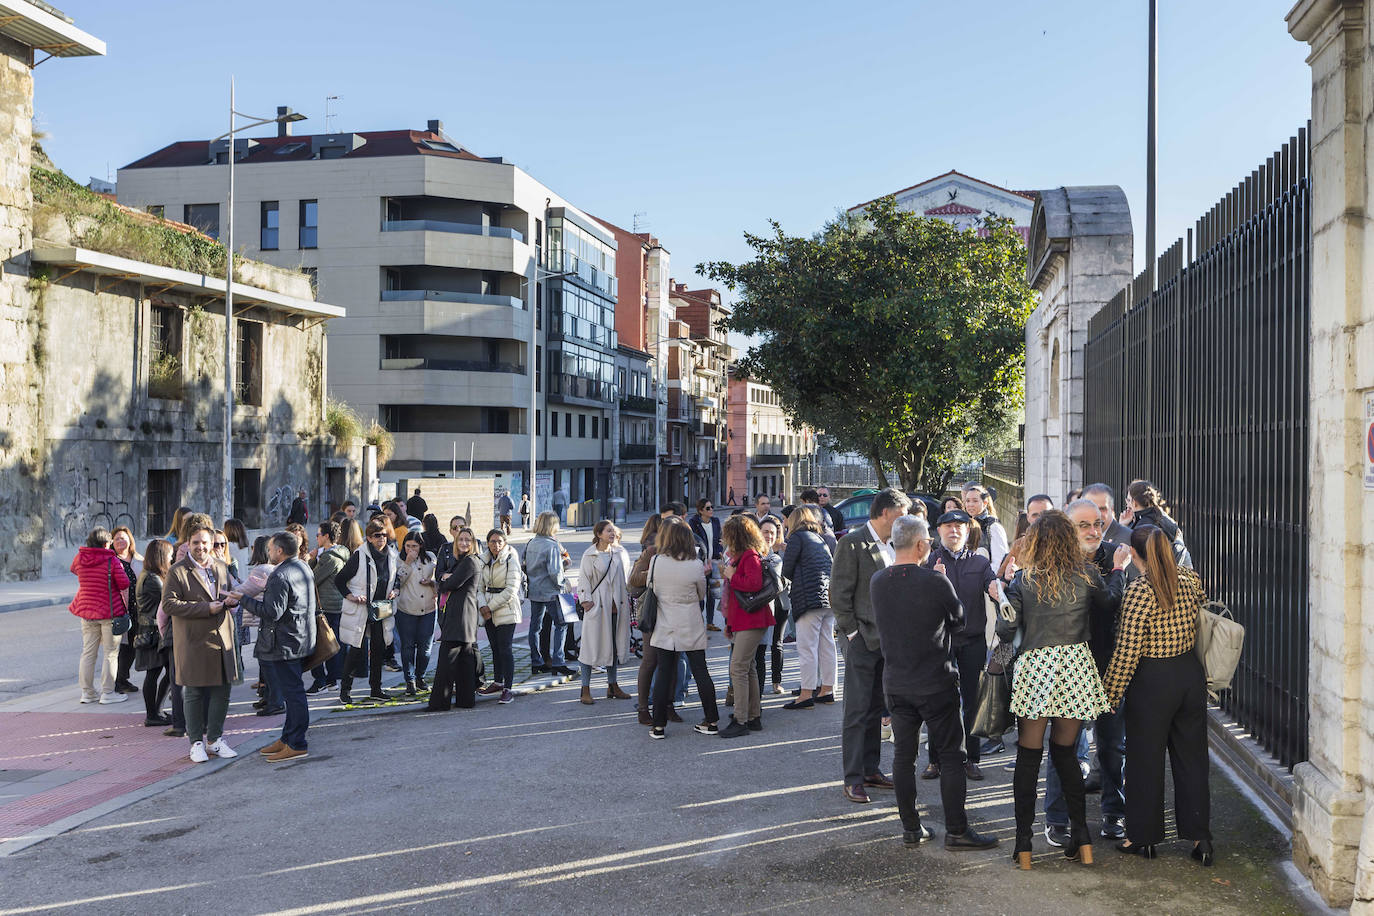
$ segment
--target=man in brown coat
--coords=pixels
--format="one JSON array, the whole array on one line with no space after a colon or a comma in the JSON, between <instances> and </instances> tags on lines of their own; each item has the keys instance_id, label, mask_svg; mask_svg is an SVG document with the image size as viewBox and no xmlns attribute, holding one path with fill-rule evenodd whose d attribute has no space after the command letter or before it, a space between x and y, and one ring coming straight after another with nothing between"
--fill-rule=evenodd
<instances>
[{"instance_id":1,"label":"man in brown coat","mask_svg":"<svg viewBox=\"0 0 1374 916\"><path fill-rule=\"evenodd\" d=\"M177 683L182 687L187 736L191 743L190 757L195 763L207 762L210 752L223 759L238 756L222 739L232 683L240 678L234 639L234 618L222 599L231 589L226 565L212 555L213 523L204 513L190 516L185 526L189 552L169 570L163 592L163 607L171 619Z\"/></svg>"}]
</instances>

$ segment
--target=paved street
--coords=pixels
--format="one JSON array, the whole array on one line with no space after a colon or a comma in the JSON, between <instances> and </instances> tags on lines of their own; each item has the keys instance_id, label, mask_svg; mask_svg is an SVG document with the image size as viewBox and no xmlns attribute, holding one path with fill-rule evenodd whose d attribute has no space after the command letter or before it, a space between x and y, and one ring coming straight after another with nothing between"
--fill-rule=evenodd
<instances>
[{"instance_id":1,"label":"paved street","mask_svg":"<svg viewBox=\"0 0 1374 916\"><path fill-rule=\"evenodd\" d=\"M765 732L729 742L694 734L696 693L666 741L652 742L633 716L633 700L580 705L574 683L527 693L506 707L484 699L475 710L437 714L402 706L379 711L324 712L330 700L321 697L308 760L271 766L252 752L272 740L279 719L237 715L229 726L242 758L192 769L182 742L142 727L131 704L79 713L70 679L76 653L64 610L30 618L25 610L0 616L0 663L9 671L29 633L49 634L30 689L0 708L0 778L0 814L36 804L13 778L36 780L49 808L86 806L76 829L0 858L0 913L284 913L596 911L601 913L814 911L845 912L1075 913L1080 912L1258 914L1303 912L1277 870L1288 844L1216 770L1212 779L1219 864L1205 871L1174 844L1155 862L1127 859L1103 844L1091 869L1067 862L1038 836L1036 869L1024 875L1009 865L1011 818L1009 754L986 760L987 781L970 790L970 817L1003 838L1005 848L992 853L947 853L937 844L942 831L936 786L921 782L922 807L938 841L916 851L902 848L891 793L877 792L873 806L852 805L839 795L839 705L794 713L779 709L786 696L765 696ZM723 694L726 644L713 633L712 671ZM233 713L245 713L252 694L241 687ZM123 799L113 811L98 808L102 796Z\"/></svg>"}]
</instances>

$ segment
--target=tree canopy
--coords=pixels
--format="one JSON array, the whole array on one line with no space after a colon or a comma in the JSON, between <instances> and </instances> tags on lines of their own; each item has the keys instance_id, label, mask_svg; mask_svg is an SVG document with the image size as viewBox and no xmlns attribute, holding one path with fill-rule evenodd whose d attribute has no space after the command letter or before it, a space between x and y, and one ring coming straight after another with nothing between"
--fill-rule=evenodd
<instances>
[{"instance_id":1,"label":"tree canopy","mask_svg":"<svg viewBox=\"0 0 1374 916\"><path fill-rule=\"evenodd\" d=\"M740 361L739 370L772 386L784 409L796 420L822 430L843 448L870 456L881 475L883 461L894 463L904 488L942 490L958 464L1005 444L1023 405L1024 328L1035 299L1025 280L1025 248L1008 221L989 221L981 232L898 210L892 197L870 204L862 216L840 215L812 237L789 237L775 221L772 236L745 235L755 255L745 263L708 262L697 269L739 296L725 328L760 339Z\"/></svg>"}]
</instances>

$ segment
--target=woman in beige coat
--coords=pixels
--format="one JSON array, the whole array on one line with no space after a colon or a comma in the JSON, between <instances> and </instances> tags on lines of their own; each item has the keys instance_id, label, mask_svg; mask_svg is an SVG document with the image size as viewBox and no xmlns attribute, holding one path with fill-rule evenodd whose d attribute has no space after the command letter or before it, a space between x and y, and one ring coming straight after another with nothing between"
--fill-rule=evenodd
<instances>
[{"instance_id":1,"label":"woman in beige coat","mask_svg":"<svg viewBox=\"0 0 1374 916\"><path fill-rule=\"evenodd\" d=\"M492 652L494 673L493 681L478 692L482 694L501 693L500 703L507 704L513 701L513 638L515 629L522 617L521 589L522 573L519 555L507 542L505 533L500 529L491 529L487 537L487 555L478 574L478 594L479 610Z\"/></svg>"},{"instance_id":2,"label":"woman in beige coat","mask_svg":"<svg viewBox=\"0 0 1374 916\"><path fill-rule=\"evenodd\" d=\"M692 530L684 523L662 525L657 540L658 553L651 561L648 577L648 587L656 595L658 606L656 622L649 641L657 651L657 666L651 737L657 739L666 737L665 728L676 686L679 652L685 652L702 701L705 719L694 728L704 734L716 734L718 713L714 686L705 659L708 637L700 607L707 587L703 565L697 555Z\"/></svg>"},{"instance_id":3,"label":"woman in beige coat","mask_svg":"<svg viewBox=\"0 0 1374 916\"><path fill-rule=\"evenodd\" d=\"M590 682L593 667L605 667L608 681L607 699L630 699L619 686L616 668L628 660L630 604L628 590L630 567L628 554L618 541L621 532L611 521L602 519L594 528L594 543L583 555L580 563L578 593L583 616L581 650L579 656L582 689L581 703L592 705Z\"/></svg>"}]
</instances>

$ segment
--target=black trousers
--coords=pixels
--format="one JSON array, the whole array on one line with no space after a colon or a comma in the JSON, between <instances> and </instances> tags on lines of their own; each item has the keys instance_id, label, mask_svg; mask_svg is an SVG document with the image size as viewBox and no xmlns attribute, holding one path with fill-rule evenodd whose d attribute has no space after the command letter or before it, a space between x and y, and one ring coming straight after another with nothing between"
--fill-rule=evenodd
<instances>
[{"instance_id":1,"label":"black trousers","mask_svg":"<svg viewBox=\"0 0 1374 916\"><path fill-rule=\"evenodd\" d=\"M772 676L772 683L781 683L784 665L784 661L781 645L782 636L787 618L782 616L782 620L773 626L770 640L760 643L755 652L755 665L758 676L761 692L769 683L766 674L768 656L771 652Z\"/></svg>"},{"instance_id":2,"label":"black trousers","mask_svg":"<svg viewBox=\"0 0 1374 916\"><path fill-rule=\"evenodd\" d=\"M921 820L916 810L917 784L915 770L921 724L925 722L929 735L929 745L940 764L940 789L947 833L961 834L967 830L966 801L966 776L962 763L965 733L960 717L960 694L952 682L947 691L931 696L887 694L886 705L892 719L894 748L892 777L899 814L905 830L919 830Z\"/></svg>"},{"instance_id":3,"label":"black trousers","mask_svg":"<svg viewBox=\"0 0 1374 916\"><path fill-rule=\"evenodd\" d=\"M1179 837L1193 841L1210 840L1210 804L1205 677L1201 663L1192 651L1167 659L1141 658L1127 692L1124 711L1127 753L1125 763L1127 832L1132 843L1150 845L1164 840L1164 757L1167 750L1173 778L1176 823Z\"/></svg>"},{"instance_id":4,"label":"black trousers","mask_svg":"<svg viewBox=\"0 0 1374 916\"><path fill-rule=\"evenodd\" d=\"M135 650L131 643L131 639L127 636L118 646L116 684L123 684L128 683L132 667L135 660Z\"/></svg>"},{"instance_id":5,"label":"black trousers","mask_svg":"<svg viewBox=\"0 0 1374 916\"><path fill-rule=\"evenodd\" d=\"M962 707L962 726L965 736L964 759L973 763L979 763L982 740L969 734L976 712L980 675L984 668L987 654L984 641L981 637L960 645L954 645L951 649L951 658L955 663L958 674L958 692ZM930 763L937 762L935 742L930 742L928 746Z\"/></svg>"},{"instance_id":6,"label":"black trousers","mask_svg":"<svg viewBox=\"0 0 1374 916\"><path fill-rule=\"evenodd\" d=\"M657 680L654 691L652 716L654 727L662 729L666 724L676 688L679 652L660 648L652 650L656 653ZM716 723L719 715L715 688L709 672L704 650L690 650L686 652L688 666L697 685L697 691L701 699L705 722ZM646 645L646 653L652 648Z\"/></svg>"},{"instance_id":7,"label":"black trousers","mask_svg":"<svg viewBox=\"0 0 1374 916\"><path fill-rule=\"evenodd\" d=\"M477 646L473 644L445 640L440 643L428 706L429 710L449 710L451 703L461 708L473 708L476 704L475 694Z\"/></svg>"},{"instance_id":8,"label":"black trousers","mask_svg":"<svg viewBox=\"0 0 1374 916\"><path fill-rule=\"evenodd\" d=\"M360 676L365 658L368 671L369 685L372 691L381 692L382 672L386 649L384 626L384 621L368 621L364 642L365 646L349 647L348 656L344 664L345 677Z\"/></svg>"},{"instance_id":9,"label":"black trousers","mask_svg":"<svg viewBox=\"0 0 1374 916\"><path fill-rule=\"evenodd\" d=\"M170 673L168 669L162 666L146 669L142 690L142 694L145 704L146 717L151 719L159 716L161 707L170 689Z\"/></svg>"}]
</instances>

